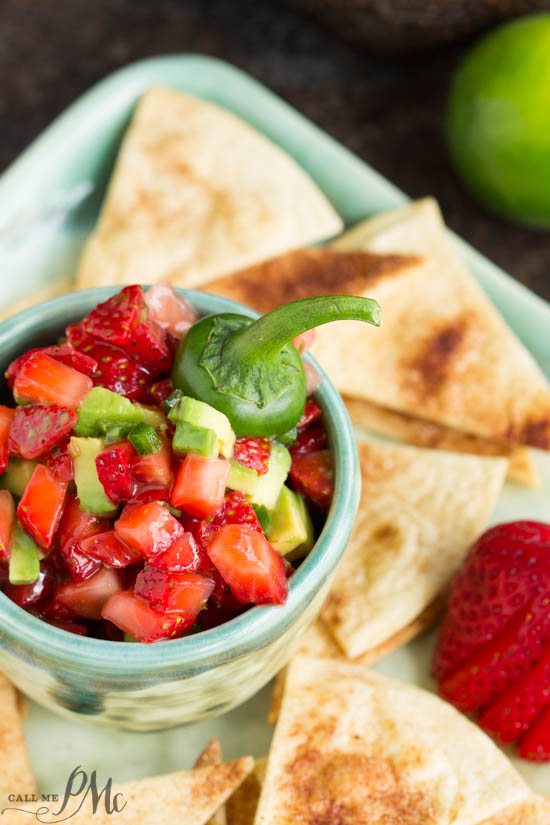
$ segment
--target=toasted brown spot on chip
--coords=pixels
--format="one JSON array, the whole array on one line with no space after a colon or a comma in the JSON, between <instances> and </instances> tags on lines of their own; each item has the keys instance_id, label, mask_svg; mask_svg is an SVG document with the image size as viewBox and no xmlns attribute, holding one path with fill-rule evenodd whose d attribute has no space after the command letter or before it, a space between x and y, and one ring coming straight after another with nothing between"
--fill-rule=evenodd
<instances>
[{"instance_id":1,"label":"toasted brown spot on chip","mask_svg":"<svg viewBox=\"0 0 550 825\"><path fill-rule=\"evenodd\" d=\"M456 359L464 342L467 325L465 318L458 318L443 324L427 341L423 343L419 353L406 364L407 369L411 370L411 384L416 384L420 392L433 394L437 392L452 374L452 366Z\"/></svg>"},{"instance_id":2,"label":"toasted brown spot on chip","mask_svg":"<svg viewBox=\"0 0 550 825\"><path fill-rule=\"evenodd\" d=\"M518 433L512 427L507 436L512 440L527 444L534 447L542 449L550 449L550 418L544 417L540 419L528 420Z\"/></svg>"},{"instance_id":3,"label":"toasted brown spot on chip","mask_svg":"<svg viewBox=\"0 0 550 825\"><path fill-rule=\"evenodd\" d=\"M413 256L381 255L363 252L352 252L340 253L325 249L301 249L235 273L228 278L223 278L204 284L200 289L236 299L263 313L267 312L291 300L330 294L360 294L383 278L400 274L409 267L417 263L419 259Z\"/></svg>"}]
</instances>

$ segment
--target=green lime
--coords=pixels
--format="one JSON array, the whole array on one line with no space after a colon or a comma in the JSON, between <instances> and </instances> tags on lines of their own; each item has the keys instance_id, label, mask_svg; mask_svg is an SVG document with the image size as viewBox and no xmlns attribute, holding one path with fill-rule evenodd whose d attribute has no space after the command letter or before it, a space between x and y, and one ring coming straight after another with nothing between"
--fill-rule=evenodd
<instances>
[{"instance_id":1,"label":"green lime","mask_svg":"<svg viewBox=\"0 0 550 825\"><path fill-rule=\"evenodd\" d=\"M522 17L489 33L469 51L453 77L446 116L445 131L452 159L466 184L485 205L504 216L535 226L550 227L550 13L540 13Z\"/></svg>"}]
</instances>

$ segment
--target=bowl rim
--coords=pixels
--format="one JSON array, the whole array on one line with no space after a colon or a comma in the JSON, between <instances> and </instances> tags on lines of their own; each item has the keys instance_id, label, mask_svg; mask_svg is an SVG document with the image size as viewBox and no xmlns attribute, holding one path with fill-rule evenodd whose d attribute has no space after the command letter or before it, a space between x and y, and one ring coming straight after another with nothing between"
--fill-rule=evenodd
<instances>
[{"instance_id":1,"label":"bowl rim","mask_svg":"<svg viewBox=\"0 0 550 825\"><path fill-rule=\"evenodd\" d=\"M288 599L285 605L252 607L239 616L214 628L184 637L147 644L125 643L79 636L51 625L25 611L0 592L0 623L4 646L11 651L10 640L15 640L19 654L24 649L46 650L61 662L93 667L102 673L120 676L176 668L200 672L210 667L213 661L234 659L268 644L282 633L313 598L335 568L347 545L359 503L360 477L356 444L351 422L342 399L326 374L312 356L305 355L324 378L315 395L325 416L334 463L335 490L325 524L311 552L290 579ZM90 307L116 293L123 285L111 287L98 287L66 294L35 305L0 323L0 352L8 339L18 334L23 340L44 327L54 325L60 315L84 315ZM176 288L177 292L190 301L201 315L222 311L238 312L254 318L260 314L236 301L198 290Z\"/></svg>"}]
</instances>

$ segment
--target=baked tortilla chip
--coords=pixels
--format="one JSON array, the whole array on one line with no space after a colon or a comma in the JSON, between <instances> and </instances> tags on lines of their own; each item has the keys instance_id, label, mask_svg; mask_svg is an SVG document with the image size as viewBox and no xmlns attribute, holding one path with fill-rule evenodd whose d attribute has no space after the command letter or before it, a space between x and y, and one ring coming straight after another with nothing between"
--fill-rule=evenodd
<instances>
[{"instance_id":1,"label":"baked tortilla chip","mask_svg":"<svg viewBox=\"0 0 550 825\"><path fill-rule=\"evenodd\" d=\"M535 796L522 803L507 808L489 819L483 821L480 825L550 825L550 800L546 800L538 796Z\"/></svg>"},{"instance_id":2,"label":"baked tortilla chip","mask_svg":"<svg viewBox=\"0 0 550 825\"><path fill-rule=\"evenodd\" d=\"M194 766L195 769L207 766L222 764L223 760L221 745L218 738L214 737L206 746L196 760ZM226 817L225 806L221 806L208 821L207 825L226 825L227 820Z\"/></svg>"},{"instance_id":3,"label":"baked tortilla chip","mask_svg":"<svg viewBox=\"0 0 550 825\"><path fill-rule=\"evenodd\" d=\"M367 400L349 397L344 400L353 425L385 437L419 446L456 452L490 456L502 456L509 459L507 478L530 487L540 487L540 481L537 471L527 448L475 436L429 421L382 407Z\"/></svg>"},{"instance_id":4,"label":"baked tortilla chip","mask_svg":"<svg viewBox=\"0 0 550 825\"><path fill-rule=\"evenodd\" d=\"M489 458L382 443L358 442L362 489L358 513L350 542L337 570L329 595L321 613L323 619L349 658L354 658L382 644L408 625L446 588L470 547L484 527L498 497L506 474L507 461L502 458Z\"/></svg>"},{"instance_id":5,"label":"baked tortilla chip","mask_svg":"<svg viewBox=\"0 0 550 825\"><path fill-rule=\"evenodd\" d=\"M291 663L281 712L272 743L255 825L314 825L331 822L346 825L476 825L502 809L528 799L531 791L504 755L480 729L437 696L349 663L299 656Z\"/></svg>"},{"instance_id":6,"label":"baked tortilla chip","mask_svg":"<svg viewBox=\"0 0 550 825\"><path fill-rule=\"evenodd\" d=\"M88 794L81 808L70 817L71 825L121 825L197 825L206 825L212 816L245 779L254 767L254 760L250 757L244 757L231 762L209 766L187 772L180 772L112 785L111 800L118 794L122 795L119 799L119 809L126 803L120 812L107 813L103 797L97 810L93 814L92 797ZM30 821L29 814L11 810L4 815L6 825L23 825ZM33 812L45 803L36 803L24 807Z\"/></svg>"},{"instance_id":7,"label":"baked tortilla chip","mask_svg":"<svg viewBox=\"0 0 550 825\"><path fill-rule=\"evenodd\" d=\"M0 673L0 811L8 804L8 795L12 794L31 795L37 791L35 782L30 765L24 739L19 710L18 694L15 687Z\"/></svg>"},{"instance_id":8,"label":"baked tortilla chip","mask_svg":"<svg viewBox=\"0 0 550 825\"><path fill-rule=\"evenodd\" d=\"M206 280L292 249L336 235L342 228L341 220L320 190L291 157L240 118L214 104L179 91L155 87L143 95L122 144L98 223L86 247L78 270L78 288L121 283L153 283L165 277L177 286L196 286Z\"/></svg>"},{"instance_id":9,"label":"baked tortilla chip","mask_svg":"<svg viewBox=\"0 0 550 825\"><path fill-rule=\"evenodd\" d=\"M383 254L401 252L425 257L424 267L378 283L370 291L370 297L377 298L382 308L382 324L379 330L351 322L321 328L312 349L341 392L479 436L550 449L550 387L534 359L510 330L461 260L446 229L435 201L427 199L371 219L348 232L334 243L333 248L343 251L365 249ZM353 361L344 356L353 352Z\"/></svg>"},{"instance_id":10,"label":"baked tortilla chip","mask_svg":"<svg viewBox=\"0 0 550 825\"><path fill-rule=\"evenodd\" d=\"M265 778L265 774L267 767L267 756L259 759L255 761L254 769L230 798L226 804L227 816L227 825L253 825L259 799Z\"/></svg>"},{"instance_id":11,"label":"baked tortilla chip","mask_svg":"<svg viewBox=\"0 0 550 825\"><path fill-rule=\"evenodd\" d=\"M322 619L318 619L304 634L296 655L306 655L321 658L331 658L349 661L365 666L374 664L405 645L414 638L433 626L443 614L445 606L445 598L438 597L405 627L384 642L352 660L348 659L344 651L338 644L327 626ZM268 718L269 724L275 724L279 714L284 689L286 674L286 667L276 675Z\"/></svg>"}]
</instances>

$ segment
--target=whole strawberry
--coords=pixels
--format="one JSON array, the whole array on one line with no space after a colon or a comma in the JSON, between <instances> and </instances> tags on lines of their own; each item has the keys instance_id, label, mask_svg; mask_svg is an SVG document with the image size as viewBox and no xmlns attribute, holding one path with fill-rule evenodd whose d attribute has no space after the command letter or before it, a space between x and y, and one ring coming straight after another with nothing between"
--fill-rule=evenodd
<instances>
[{"instance_id":1,"label":"whole strawberry","mask_svg":"<svg viewBox=\"0 0 550 825\"><path fill-rule=\"evenodd\" d=\"M517 742L521 757L537 761L550 761L550 525L527 520L500 525L487 531L474 545L454 581L448 611L442 625L434 656L433 673L438 682L441 695L464 712L478 712L478 722L489 734L502 743Z\"/></svg>"}]
</instances>

